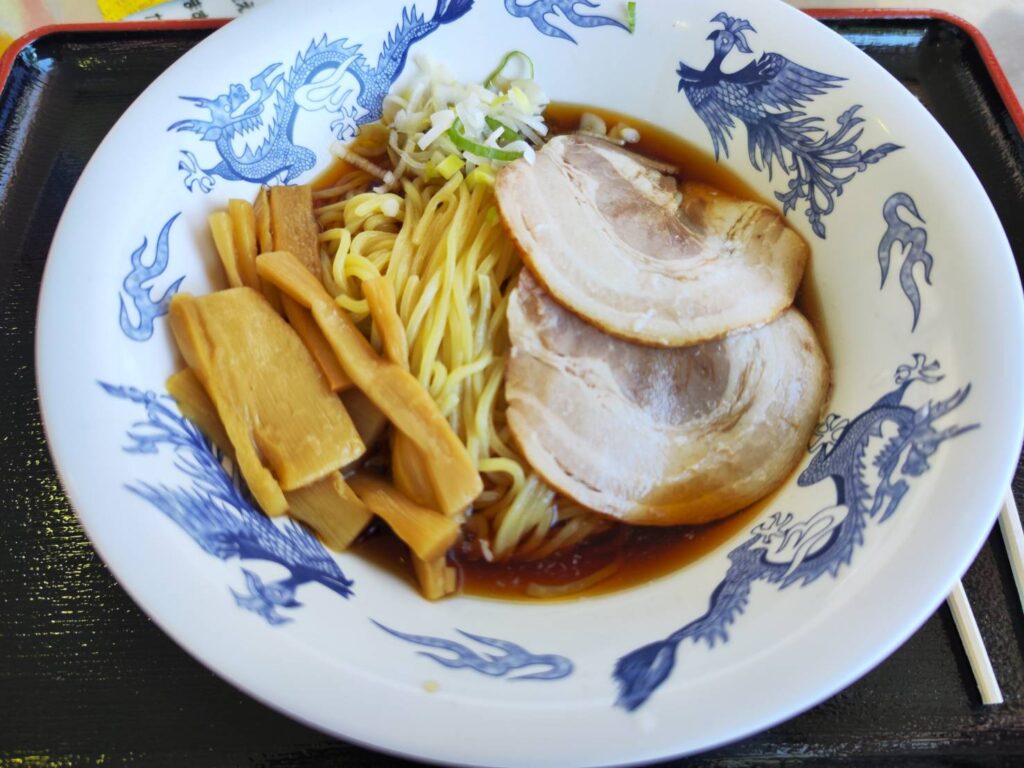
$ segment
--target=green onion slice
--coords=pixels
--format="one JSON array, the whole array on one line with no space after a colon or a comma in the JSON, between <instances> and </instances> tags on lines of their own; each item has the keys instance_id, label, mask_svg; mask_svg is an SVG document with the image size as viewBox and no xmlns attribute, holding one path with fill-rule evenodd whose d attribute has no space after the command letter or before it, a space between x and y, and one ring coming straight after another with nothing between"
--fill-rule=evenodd
<instances>
[{"instance_id":1,"label":"green onion slice","mask_svg":"<svg viewBox=\"0 0 1024 768\"><path fill-rule=\"evenodd\" d=\"M489 88L513 58L518 56L524 60L528 67L529 71L529 79L534 79L534 65L531 58L522 51L512 50L505 54L495 69L484 79L484 86Z\"/></svg>"},{"instance_id":2,"label":"green onion slice","mask_svg":"<svg viewBox=\"0 0 1024 768\"><path fill-rule=\"evenodd\" d=\"M501 138L508 142L518 140L522 138L519 134L495 118L488 115L484 117L485 122L492 130L503 129L503 132Z\"/></svg>"},{"instance_id":3,"label":"green onion slice","mask_svg":"<svg viewBox=\"0 0 1024 768\"><path fill-rule=\"evenodd\" d=\"M522 152L507 150L486 146L468 138L461 133L462 126L461 121L457 120L446 133L456 147L462 151L467 151L475 155L489 159L508 162L518 159L522 156Z\"/></svg>"}]
</instances>

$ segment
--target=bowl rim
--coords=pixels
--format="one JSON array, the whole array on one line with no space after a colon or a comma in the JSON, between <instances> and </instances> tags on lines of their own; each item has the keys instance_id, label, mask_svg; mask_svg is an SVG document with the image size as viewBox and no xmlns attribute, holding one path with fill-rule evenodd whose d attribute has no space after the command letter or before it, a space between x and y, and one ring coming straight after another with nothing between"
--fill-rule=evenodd
<instances>
[{"instance_id":1,"label":"bowl rim","mask_svg":"<svg viewBox=\"0 0 1024 768\"><path fill-rule=\"evenodd\" d=\"M374 741L365 741L349 732L343 733L314 720L308 719L301 713L289 708L264 693L242 676L234 674L204 657L186 638L184 633L175 625L172 617L155 610L148 599L138 591L130 579L122 577L114 545L100 531L101 525L98 519L79 512L89 504L82 505L83 498L77 489L77 483L66 471L67 463L58 460L56 446L62 440L54 435L60 428L51 423L46 406L48 383L43 376L43 364L36 367L37 386L40 397L40 408L45 432L59 477L77 515L93 546L129 595L175 642L205 666L254 698L290 717L320 730L327 730L348 740L386 753L435 762L447 762L447 758L396 749ZM796 709L789 709L722 740L699 747L699 752L742 738L814 706L843 688L875 666L901 644L930 616L959 577L953 574L941 595L930 603L920 603L912 616L904 622L904 631L888 635L888 641L876 646L872 653L864 654L860 662L826 690L820 691L820 696L806 700ZM973 560L988 534L989 527L984 527L965 550L964 568ZM52 259L48 259L41 292L36 327L41 329L46 301L46 294ZM94 154L93 159L103 156L103 148L116 135L118 128L135 107L134 103L113 128ZM1001 470L1007 487L1016 466L1016 455L1005 461ZM48 354L42 333L36 333L36 359L41 362ZM1016 321L1012 324L1018 338L1024 323L1023 305L1018 299ZM63 214L51 247L51 255L56 252L66 220ZM993 505L989 516L994 523L1003 494L1003 488L988 492L993 497L998 491L998 502ZM641 757L642 762L652 761L671 755L692 753L672 751ZM1024 420L1017 418L1016 443L1018 452L1024 436ZM208 28L213 25L207 22L191 23L187 22L180 26ZM69 199L66 210L73 209L75 195L84 185L77 185L75 191ZM214 34L198 44L197 48L218 37ZM160 81L160 77L142 93L141 98ZM796 9L787 8L795 14L805 15ZM82 178L87 178L89 167L83 171ZM152 24L146 24L146 29L152 29ZM173 71L177 63L167 70ZM866 583L861 591L868 590ZM1005 250L1010 253L1008 243Z\"/></svg>"}]
</instances>

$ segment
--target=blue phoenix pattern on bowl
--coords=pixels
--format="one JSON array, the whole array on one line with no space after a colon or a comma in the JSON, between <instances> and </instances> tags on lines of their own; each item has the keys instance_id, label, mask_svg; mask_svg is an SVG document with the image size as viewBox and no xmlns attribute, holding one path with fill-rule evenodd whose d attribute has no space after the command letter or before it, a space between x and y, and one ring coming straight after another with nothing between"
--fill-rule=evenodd
<instances>
[{"instance_id":1,"label":"blue phoenix pattern on bowl","mask_svg":"<svg viewBox=\"0 0 1024 768\"><path fill-rule=\"evenodd\" d=\"M929 400L917 408L902 403L905 394L914 381L932 385L942 380L937 360L929 363L924 355L915 353L913 365L900 365L895 374L896 387L851 421L842 420L834 413L820 426L810 449L814 456L797 481L802 488L832 478L836 492L836 503L804 518L778 512L751 530L752 537L729 553L730 568L711 595L708 612L661 640L642 647L619 658L612 674L620 689L617 705L632 711L644 704L672 673L679 646L684 640L703 641L710 647L728 640L727 628L745 611L753 582L765 581L784 589L794 584L805 586L826 575L836 577L842 565L850 565L854 550L863 543L868 520L883 522L893 514L910 488L909 480L928 472L930 458L944 441L976 428L978 424L937 428L934 423L958 407L970 393L969 383L944 400Z\"/></svg>"},{"instance_id":2,"label":"blue phoenix pattern on bowl","mask_svg":"<svg viewBox=\"0 0 1024 768\"><path fill-rule=\"evenodd\" d=\"M712 59L702 71L679 62L679 87L711 134L716 160L722 151L727 157L735 119L743 123L747 130L749 159L755 170L766 170L771 179L775 162L789 179L787 191L774 193L786 214L802 200L806 203L805 213L816 236L825 238L826 232L822 219L834 210L836 198L853 177L900 147L889 142L865 151L858 147L864 120L856 115L862 105L853 105L839 116L834 134L820 126L821 118L801 111L828 89L839 88L843 78L808 69L777 53L765 53L738 71L725 73L721 65L734 48L746 54L753 53L744 33L756 31L748 20L735 18L722 11L711 20L723 26L707 37L715 43Z\"/></svg>"},{"instance_id":3,"label":"blue phoenix pattern on bowl","mask_svg":"<svg viewBox=\"0 0 1024 768\"><path fill-rule=\"evenodd\" d=\"M384 97L403 70L410 47L442 26L460 18L473 6L473 0L438 0L435 12L429 19L417 12L414 4L403 12L402 19L383 45L376 66L369 66L359 44L349 45L345 38L328 42L326 36L310 44L287 73L274 73L282 64L272 64L250 79L250 90L235 82L227 92L211 99L191 96L180 97L209 112L209 120L187 119L173 123L167 130L195 132L203 142L213 143L221 161L205 169L191 152L183 150L179 167L185 174L184 182L187 189L208 192L214 187L214 177L261 184L277 180L287 184L316 165L316 153L293 142L294 123L300 110L313 111L324 110L341 116L331 124L338 138L350 138L359 125L380 119ZM232 139L263 127L265 103L275 95L268 136L256 150L246 149L240 154L233 149ZM314 79L325 70L334 70L323 80Z\"/></svg>"}]
</instances>

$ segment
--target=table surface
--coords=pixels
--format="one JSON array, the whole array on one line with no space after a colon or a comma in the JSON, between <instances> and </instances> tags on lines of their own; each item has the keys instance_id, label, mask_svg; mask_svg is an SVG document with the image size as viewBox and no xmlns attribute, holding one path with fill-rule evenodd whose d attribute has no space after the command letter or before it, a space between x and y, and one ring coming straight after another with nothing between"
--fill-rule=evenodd
<instances>
[{"instance_id":1,"label":"table surface","mask_svg":"<svg viewBox=\"0 0 1024 768\"><path fill-rule=\"evenodd\" d=\"M115 119L152 79L207 33L201 30L52 36L28 51L0 100L0 122L32 129L0 134L0 403L0 607L0 766L156 765L183 766L401 765L406 763L332 739L281 716L230 687L175 645L135 606L96 556L61 491L43 438L34 386L33 333L38 288L51 236L66 199L86 160ZM1013 588L1006 554L996 532L964 579L1007 702L997 707L982 707L948 610L944 606L892 657L852 686L811 711L758 736L676 765L698 766L815 764L826 758L848 765L1024 765L1024 620ZM1024 221L1018 216L1024 197L1024 146L997 101L981 60L966 37L944 23L902 22L895 35L879 35L882 22L868 20L836 24L911 87L958 142L993 197L1016 253L1024 255Z\"/></svg>"}]
</instances>

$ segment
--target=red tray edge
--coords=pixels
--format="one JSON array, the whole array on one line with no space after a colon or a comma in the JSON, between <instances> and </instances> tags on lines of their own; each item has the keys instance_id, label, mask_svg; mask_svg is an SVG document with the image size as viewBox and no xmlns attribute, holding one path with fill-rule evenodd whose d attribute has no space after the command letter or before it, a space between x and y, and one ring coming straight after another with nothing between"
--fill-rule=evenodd
<instances>
[{"instance_id":1,"label":"red tray edge","mask_svg":"<svg viewBox=\"0 0 1024 768\"><path fill-rule=\"evenodd\" d=\"M988 40L978 27L957 15L937 9L918 9L853 8L847 9L808 8L804 12L817 19L893 18L897 19L920 18L939 19L960 28L969 36L979 52L989 74L1019 133L1024 137L1024 110Z\"/></svg>"},{"instance_id":2,"label":"red tray edge","mask_svg":"<svg viewBox=\"0 0 1024 768\"><path fill-rule=\"evenodd\" d=\"M940 19L960 28L969 36L977 48L988 71L1019 133L1024 137L1024 111L988 40L978 28L964 19L948 12L935 9L920 10L906 9L862 8L837 9L811 8L804 11L816 19L892 18L897 19L920 18ZM231 19L207 19L201 20L167 21L110 22L47 25L31 30L18 38L0 55L0 93L4 90L15 60L19 53L29 45L48 35L59 33L76 32L142 31L166 31L188 29L216 29L228 23Z\"/></svg>"}]
</instances>

